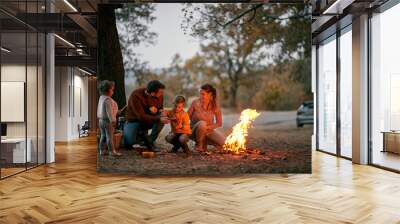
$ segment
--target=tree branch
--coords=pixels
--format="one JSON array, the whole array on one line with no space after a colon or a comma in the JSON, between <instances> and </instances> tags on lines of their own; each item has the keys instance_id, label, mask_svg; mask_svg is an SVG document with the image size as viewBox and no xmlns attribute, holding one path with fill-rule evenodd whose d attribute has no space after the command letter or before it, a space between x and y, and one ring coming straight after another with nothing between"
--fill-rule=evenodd
<instances>
[{"instance_id":1,"label":"tree branch","mask_svg":"<svg viewBox=\"0 0 400 224\"><path fill-rule=\"evenodd\" d=\"M252 18L251 18L246 22L249 22L254 19L256 12L256 10L264 5L264 3L261 3L262 4L257 4L257 5L243 12L234 18L230 21L229 21L223 25L223 28L225 28L229 25L233 23L241 18L247 14L253 11L253 15ZM267 0L265 3L268 3L269 0Z\"/></svg>"}]
</instances>

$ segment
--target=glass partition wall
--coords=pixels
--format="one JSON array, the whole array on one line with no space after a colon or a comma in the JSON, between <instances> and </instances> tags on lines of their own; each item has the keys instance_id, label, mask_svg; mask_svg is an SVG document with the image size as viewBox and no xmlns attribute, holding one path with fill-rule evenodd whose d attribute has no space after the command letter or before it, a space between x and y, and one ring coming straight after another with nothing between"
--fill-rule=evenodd
<instances>
[{"instance_id":1,"label":"glass partition wall","mask_svg":"<svg viewBox=\"0 0 400 224\"><path fill-rule=\"evenodd\" d=\"M0 103L1 136L0 153L0 179L4 178L37 166L41 164L45 163L45 60L46 56L45 49L45 35L40 32L7 14L0 12L1 21L12 21L13 27L6 23L0 22L0 45L1 49L0 66L0 88L1 92ZM19 1L18 5L23 11L33 13L43 10L43 4L39 1L30 2L24 1Z\"/></svg>"}]
</instances>

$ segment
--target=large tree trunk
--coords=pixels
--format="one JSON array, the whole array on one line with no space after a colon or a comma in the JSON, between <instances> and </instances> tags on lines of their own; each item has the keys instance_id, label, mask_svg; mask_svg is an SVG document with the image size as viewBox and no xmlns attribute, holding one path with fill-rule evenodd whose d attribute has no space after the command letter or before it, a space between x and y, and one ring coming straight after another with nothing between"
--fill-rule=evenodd
<instances>
[{"instance_id":1,"label":"large tree trunk","mask_svg":"<svg viewBox=\"0 0 400 224\"><path fill-rule=\"evenodd\" d=\"M123 108L126 104L125 81L125 73L124 69L122 53L119 40L116 24L115 11L116 5L103 4L98 6L98 68L97 77L98 81L106 80L110 80L115 82L115 92L113 97L118 104L119 108Z\"/></svg>"},{"instance_id":2,"label":"large tree trunk","mask_svg":"<svg viewBox=\"0 0 400 224\"><path fill-rule=\"evenodd\" d=\"M235 110L237 106L237 102L236 98L237 98L238 85L237 81L231 81L231 85L229 89L230 91L229 90L230 96L229 105L231 108L235 108Z\"/></svg>"}]
</instances>

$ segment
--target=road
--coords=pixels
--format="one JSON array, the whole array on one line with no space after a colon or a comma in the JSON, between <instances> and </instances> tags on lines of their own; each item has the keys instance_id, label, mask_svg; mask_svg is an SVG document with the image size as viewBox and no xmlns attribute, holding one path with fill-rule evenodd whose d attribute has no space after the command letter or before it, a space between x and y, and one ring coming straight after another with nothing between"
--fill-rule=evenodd
<instances>
[{"instance_id":1,"label":"road","mask_svg":"<svg viewBox=\"0 0 400 224\"><path fill-rule=\"evenodd\" d=\"M257 117L253 124L254 128L257 129L269 130L271 129L275 130L280 129L297 129L296 124L296 111L261 111L259 117ZM239 121L240 114L229 114L223 116L223 128L230 128Z\"/></svg>"}]
</instances>

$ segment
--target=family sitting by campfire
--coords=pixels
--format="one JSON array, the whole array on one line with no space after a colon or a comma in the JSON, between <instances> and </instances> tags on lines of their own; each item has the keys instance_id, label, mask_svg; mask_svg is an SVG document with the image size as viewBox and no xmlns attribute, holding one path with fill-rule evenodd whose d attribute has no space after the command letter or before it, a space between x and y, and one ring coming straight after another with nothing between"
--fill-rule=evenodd
<instances>
[{"instance_id":1,"label":"family sitting by campfire","mask_svg":"<svg viewBox=\"0 0 400 224\"><path fill-rule=\"evenodd\" d=\"M166 136L165 140L173 145L171 152L177 152L181 147L187 156L191 154L191 150L187 144L190 138L195 141L195 150L202 152L206 151L208 145L213 145L217 148L222 148L225 141L225 136L216 129L222 126L222 115L221 110L217 102L217 91L212 85L208 84L201 86L199 98L194 100L186 113L184 109L186 104L186 100L184 96L176 96L174 102L174 107L170 110L165 110L163 106L163 96L165 87L159 80L153 80L148 83L146 88L140 88L133 91L129 98L125 113L125 122L123 130L123 137L124 143L127 148L131 148L135 145L144 145L148 150L156 152L161 150L156 147L155 142L159 135L165 124L171 124L171 132ZM99 100L97 116L98 114L100 133L99 152L102 156L103 143L106 143L108 150L113 155L117 156L121 155L114 146L113 135L116 124L116 118L118 111L117 103L111 98L114 92L115 84L111 81L105 80L100 83L99 88L101 95ZM147 133L151 129L150 135Z\"/></svg>"}]
</instances>

